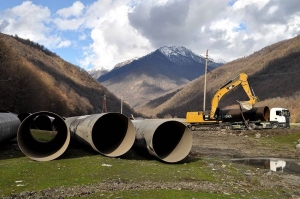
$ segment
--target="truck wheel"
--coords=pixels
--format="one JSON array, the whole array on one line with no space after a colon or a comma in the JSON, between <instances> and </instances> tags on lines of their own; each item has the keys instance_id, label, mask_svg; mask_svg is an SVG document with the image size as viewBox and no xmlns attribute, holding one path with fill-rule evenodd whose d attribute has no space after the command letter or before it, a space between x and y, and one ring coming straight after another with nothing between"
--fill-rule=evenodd
<instances>
[{"instance_id":1,"label":"truck wheel","mask_svg":"<svg viewBox=\"0 0 300 199\"><path fill-rule=\"evenodd\" d=\"M249 129L252 130L254 130L256 127L256 125L252 123L249 124Z\"/></svg>"},{"instance_id":2,"label":"truck wheel","mask_svg":"<svg viewBox=\"0 0 300 199\"><path fill-rule=\"evenodd\" d=\"M278 128L278 124L274 123L272 125L272 129L277 129Z\"/></svg>"}]
</instances>

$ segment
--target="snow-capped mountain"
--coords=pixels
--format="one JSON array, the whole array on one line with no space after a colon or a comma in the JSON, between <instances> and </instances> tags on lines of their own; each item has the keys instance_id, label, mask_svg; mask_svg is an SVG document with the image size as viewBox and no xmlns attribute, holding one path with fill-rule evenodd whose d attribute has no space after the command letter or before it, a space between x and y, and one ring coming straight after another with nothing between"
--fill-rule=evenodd
<instances>
[{"instance_id":1,"label":"snow-capped mountain","mask_svg":"<svg viewBox=\"0 0 300 199\"><path fill-rule=\"evenodd\" d=\"M184 47L180 46L178 47L173 46L169 47L162 47L147 55L138 59L130 60L125 64L124 63L116 65L114 69L98 78L98 81L102 83L106 87L117 96L123 96L123 99L133 107L139 107L151 100L166 94L170 90L175 89L195 79L204 74L205 66L205 58L197 55ZM208 61L208 70L212 70L221 65L210 60Z\"/></svg>"},{"instance_id":2,"label":"snow-capped mountain","mask_svg":"<svg viewBox=\"0 0 300 199\"><path fill-rule=\"evenodd\" d=\"M173 46L169 47L162 47L158 50L161 52L171 61L177 64L183 64L181 65L189 64L193 63L195 61L199 63L205 64L206 60L206 58L200 55L198 55L194 53L190 50L182 46L176 47L178 46ZM208 66L215 67L221 66L220 65L220 63L215 63L210 57L208 60Z\"/></svg>"},{"instance_id":3,"label":"snow-capped mountain","mask_svg":"<svg viewBox=\"0 0 300 199\"><path fill-rule=\"evenodd\" d=\"M113 69L109 70L104 68L105 67L95 67L88 70L87 71L93 78L97 79L101 76L104 75L109 72L113 70L115 70L125 65L129 64L133 61L138 59L139 58L134 58L129 60L116 64Z\"/></svg>"},{"instance_id":4,"label":"snow-capped mountain","mask_svg":"<svg viewBox=\"0 0 300 199\"><path fill-rule=\"evenodd\" d=\"M121 67L125 65L129 64L133 61L139 59L138 57L132 59L116 64L115 67L114 66L113 70Z\"/></svg>"},{"instance_id":5,"label":"snow-capped mountain","mask_svg":"<svg viewBox=\"0 0 300 199\"><path fill-rule=\"evenodd\" d=\"M97 79L101 76L109 72L110 71L104 68L99 68L101 69L97 68L93 68L89 70L86 71L94 78Z\"/></svg>"}]
</instances>

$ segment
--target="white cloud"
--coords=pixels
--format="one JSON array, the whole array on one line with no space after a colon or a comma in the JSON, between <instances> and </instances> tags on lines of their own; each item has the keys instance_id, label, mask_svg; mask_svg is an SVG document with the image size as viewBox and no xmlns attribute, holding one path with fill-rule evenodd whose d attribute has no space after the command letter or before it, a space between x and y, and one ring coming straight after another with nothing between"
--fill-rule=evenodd
<instances>
[{"instance_id":1,"label":"white cloud","mask_svg":"<svg viewBox=\"0 0 300 199\"><path fill-rule=\"evenodd\" d=\"M57 18L53 20L57 27L61 30L78 30L80 26L84 23L84 19L65 19Z\"/></svg>"},{"instance_id":2,"label":"white cloud","mask_svg":"<svg viewBox=\"0 0 300 199\"><path fill-rule=\"evenodd\" d=\"M74 17L72 16L77 17L81 15L83 10L85 6L79 1L77 1L73 3L73 5L67 8L63 8L57 11L56 13L62 17L65 18Z\"/></svg>"},{"instance_id":3,"label":"white cloud","mask_svg":"<svg viewBox=\"0 0 300 199\"><path fill-rule=\"evenodd\" d=\"M128 20L128 11L129 7L124 6L111 10L108 12L97 21L95 21L95 25L91 32L91 36L93 43L89 46L88 51L85 47L85 51L88 52L85 57L81 62L83 65L83 67L88 67L88 65L92 65L100 67L112 68L116 64L133 58L137 56L142 56L149 53L149 49L148 49L151 45L148 40L141 36L138 31L131 27Z\"/></svg>"},{"instance_id":4,"label":"white cloud","mask_svg":"<svg viewBox=\"0 0 300 199\"><path fill-rule=\"evenodd\" d=\"M22 38L31 40L41 44L49 48L58 48L62 40L60 37L52 33L51 26L51 14L50 10L46 7L34 5L31 1L24 1L23 3L10 9L5 10L2 15L2 21L0 21L0 31L7 34L12 35L17 35Z\"/></svg>"},{"instance_id":5,"label":"white cloud","mask_svg":"<svg viewBox=\"0 0 300 199\"><path fill-rule=\"evenodd\" d=\"M59 48L63 48L68 47L71 45L71 41L67 40L63 40L65 41L61 41L58 45L57 47Z\"/></svg>"},{"instance_id":6,"label":"white cloud","mask_svg":"<svg viewBox=\"0 0 300 199\"><path fill-rule=\"evenodd\" d=\"M279 9L278 6L271 6L267 13L267 14L271 15Z\"/></svg>"},{"instance_id":7,"label":"white cloud","mask_svg":"<svg viewBox=\"0 0 300 199\"><path fill-rule=\"evenodd\" d=\"M245 1L239 0L237 1L236 1L232 7L233 10L245 9L247 7L254 7L258 9L259 10L260 10L271 0L249 0Z\"/></svg>"},{"instance_id":8,"label":"white cloud","mask_svg":"<svg viewBox=\"0 0 300 199\"><path fill-rule=\"evenodd\" d=\"M72 6L58 10L56 13L58 16L58 17L54 19L54 22L59 29L62 30L77 30L80 26L84 24L85 20L83 16L82 18L81 16L83 13L85 6L79 1L75 1Z\"/></svg>"},{"instance_id":9,"label":"white cloud","mask_svg":"<svg viewBox=\"0 0 300 199\"><path fill-rule=\"evenodd\" d=\"M46 25L50 20L50 12L48 8L34 5L31 1L25 1L20 5L10 9L5 10L2 19L6 24L0 31L9 34L16 34L23 38L30 39L36 41L40 41L44 39L46 33L50 30ZM32 12L28 12L29 9Z\"/></svg>"},{"instance_id":10,"label":"white cloud","mask_svg":"<svg viewBox=\"0 0 300 199\"><path fill-rule=\"evenodd\" d=\"M79 40L84 40L88 37L87 36L86 34L82 34L80 35L79 36Z\"/></svg>"}]
</instances>

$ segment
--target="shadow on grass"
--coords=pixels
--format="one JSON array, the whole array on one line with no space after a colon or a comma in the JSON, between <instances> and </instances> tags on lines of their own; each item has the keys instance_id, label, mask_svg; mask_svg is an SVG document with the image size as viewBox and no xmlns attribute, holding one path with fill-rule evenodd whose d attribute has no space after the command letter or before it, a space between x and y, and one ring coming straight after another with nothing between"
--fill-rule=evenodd
<instances>
[{"instance_id":1,"label":"shadow on grass","mask_svg":"<svg viewBox=\"0 0 300 199\"><path fill-rule=\"evenodd\" d=\"M56 159L68 159L84 157L88 156L92 156L101 155L90 147L82 144L78 144L70 143L70 144L65 152L58 158Z\"/></svg>"},{"instance_id":2,"label":"shadow on grass","mask_svg":"<svg viewBox=\"0 0 300 199\"><path fill-rule=\"evenodd\" d=\"M91 148L87 146L83 145L80 145L70 144L65 152L58 158L56 159L66 159L77 158L87 156L100 155L100 154L96 152ZM11 159L26 157L26 155L21 151L19 147L16 139L9 141L2 143L1 142L0 151L0 160Z\"/></svg>"},{"instance_id":3,"label":"shadow on grass","mask_svg":"<svg viewBox=\"0 0 300 199\"><path fill-rule=\"evenodd\" d=\"M67 149L61 156L57 158L57 160L64 159L68 159L84 157L89 156L96 156L98 155L105 156L93 150L90 146L78 143L70 143L70 144ZM22 157L26 157L26 156L20 149L16 140L16 139L3 143L1 143L0 150L0 160L9 159L19 158ZM158 158L150 154L149 153L148 151L144 151L139 148L132 147L131 149L124 154L120 156L117 157L121 159L132 160L138 160L149 161L156 160L165 163L167 162L165 162ZM192 152L190 152L190 154L182 160L178 162L174 163L167 163L168 164L181 164L195 162L201 159L197 156L196 158Z\"/></svg>"},{"instance_id":4,"label":"shadow on grass","mask_svg":"<svg viewBox=\"0 0 300 199\"><path fill-rule=\"evenodd\" d=\"M159 161L163 163L170 164L181 164L195 162L201 159L202 158L197 157L193 157L192 153L191 153L186 157L182 160L174 163L168 163L163 161L157 157L150 154L149 153L147 150L142 150L144 149L132 147L132 149L128 151L128 152L121 156L120 157L121 159L132 160L141 160L150 161L155 160Z\"/></svg>"},{"instance_id":5,"label":"shadow on grass","mask_svg":"<svg viewBox=\"0 0 300 199\"><path fill-rule=\"evenodd\" d=\"M17 139L14 139L9 141L3 142L1 143L0 150L0 160L11 159L23 157L25 157L25 156L20 149L16 140Z\"/></svg>"}]
</instances>

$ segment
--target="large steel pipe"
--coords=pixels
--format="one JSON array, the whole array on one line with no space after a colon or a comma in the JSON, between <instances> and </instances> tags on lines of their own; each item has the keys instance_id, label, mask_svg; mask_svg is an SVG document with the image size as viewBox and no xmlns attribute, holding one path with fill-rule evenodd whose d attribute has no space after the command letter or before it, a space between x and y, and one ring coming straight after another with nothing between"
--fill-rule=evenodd
<instances>
[{"instance_id":1,"label":"large steel pipe","mask_svg":"<svg viewBox=\"0 0 300 199\"><path fill-rule=\"evenodd\" d=\"M270 114L270 110L269 107L265 106L266 107L254 107L253 109L245 111L242 112L245 119L245 120L254 121L269 121ZM236 122L243 121L243 118L240 109L229 109L227 110L222 110L220 111L223 123L224 122Z\"/></svg>"},{"instance_id":2,"label":"large steel pipe","mask_svg":"<svg viewBox=\"0 0 300 199\"><path fill-rule=\"evenodd\" d=\"M13 139L16 137L17 137L17 133L20 123L21 123L19 119L16 114L15 114L8 112L1 111L0 114L0 143L6 141Z\"/></svg>"},{"instance_id":3,"label":"large steel pipe","mask_svg":"<svg viewBox=\"0 0 300 199\"><path fill-rule=\"evenodd\" d=\"M157 119L153 120L149 119L150 120L132 120L136 130L136 138L134 146L139 148L146 149L151 155L155 156L164 162L173 163L180 161L186 157L189 153L191 149L192 145L192 134L185 125L180 122L171 120L161 120Z\"/></svg>"},{"instance_id":4,"label":"large steel pipe","mask_svg":"<svg viewBox=\"0 0 300 199\"><path fill-rule=\"evenodd\" d=\"M135 130L131 120L124 115L119 113L104 113L100 114L97 114L75 117L66 118L66 123L70 130L72 140L80 142L86 145L90 146L96 151L103 155L110 157L116 157L124 154L129 151L133 144L135 139Z\"/></svg>"},{"instance_id":5,"label":"large steel pipe","mask_svg":"<svg viewBox=\"0 0 300 199\"><path fill-rule=\"evenodd\" d=\"M67 126L63 118L56 114L50 112L42 111L43 112L38 112L30 115L25 118L21 124L18 131L17 136L19 147L24 154L30 158L37 161L49 161L57 158L63 154L68 147L70 142L70 134ZM51 128L49 128L49 123L44 121L40 124L38 124L40 130L35 129L36 124L39 120L39 117L50 121L49 117L50 118L54 118L51 124ZM36 132L43 133L49 136L51 134L52 138L48 140L41 139L34 135ZM45 126L42 125L43 122Z\"/></svg>"}]
</instances>

